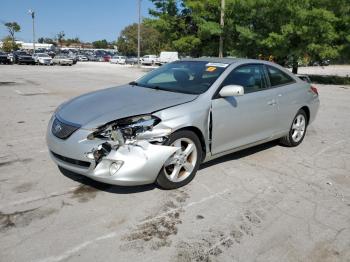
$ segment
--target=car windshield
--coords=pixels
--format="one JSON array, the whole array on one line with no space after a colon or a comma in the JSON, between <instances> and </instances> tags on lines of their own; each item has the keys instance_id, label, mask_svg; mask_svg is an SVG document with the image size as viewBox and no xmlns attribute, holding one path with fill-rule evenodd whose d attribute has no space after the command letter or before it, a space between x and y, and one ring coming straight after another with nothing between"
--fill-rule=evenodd
<instances>
[{"instance_id":1,"label":"car windshield","mask_svg":"<svg viewBox=\"0 0 350 262\"><path fill-rule=\"evenodd\" d=\"M228 64L224 63L213 63L206 61L177 61L163 66L147 74L132 84L143 87L175 92L193 94L201 94L208 90L209 88L222 73L227 68Z\"/></svg>"},{"instance_id":2,"label":"car windshield","mask_svg":"<svg viewBox=\"0 0 350 262\"><path fill-rule=\"evenodd\" d=\"M46 54L39 54L36 56L41 57L50 57Z\"/></svg>"}]
</instances>

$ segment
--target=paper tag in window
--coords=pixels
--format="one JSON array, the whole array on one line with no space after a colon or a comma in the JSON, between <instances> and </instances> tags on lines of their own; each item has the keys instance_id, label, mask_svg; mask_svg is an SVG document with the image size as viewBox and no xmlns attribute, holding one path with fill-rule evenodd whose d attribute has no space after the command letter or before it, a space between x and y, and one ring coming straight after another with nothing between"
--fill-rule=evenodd
<instances>
[{"instance_id":1,"label":"paper tag in window","mask_svg":"<svg viewBox=\"0 0 350 262\"><path fill-rule=\"evenodd\" d=\"M217 67L211 66L207 68L206 71L209 72L213 72L217 69L215 68Z\"/></svg>"},{"instance_id":2,"label":"paper tag in window","mask_svg":"<svg viewBox=\"0 0 350 262\"><path fill-rule=\"evenodd\" d=\"M225 68L230 64L220 63L207 63L206 66L209 67L218 67Z\"/></svg>"}]
</instances>

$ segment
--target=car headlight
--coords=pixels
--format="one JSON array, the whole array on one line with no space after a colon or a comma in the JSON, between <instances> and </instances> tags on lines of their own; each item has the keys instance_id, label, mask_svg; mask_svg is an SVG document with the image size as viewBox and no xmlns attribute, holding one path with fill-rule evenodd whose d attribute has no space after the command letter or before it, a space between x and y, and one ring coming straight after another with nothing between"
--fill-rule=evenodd
<instances>
[{"instance_id":1,"label":"car headlight","mask_svg":"<svg viewBox=\"0 0 350 262\"><path fill-rule=\"evenodd\" d=\"M118 141L126 139L130 139L135 138L137 134L150 130L161 121L159 118L152 115L140 115L126 118L114 121L105 125L101 127L96 131L90 134L87 138L90 139L98 138L100 139Z\"/></svg>"}]
</instances>

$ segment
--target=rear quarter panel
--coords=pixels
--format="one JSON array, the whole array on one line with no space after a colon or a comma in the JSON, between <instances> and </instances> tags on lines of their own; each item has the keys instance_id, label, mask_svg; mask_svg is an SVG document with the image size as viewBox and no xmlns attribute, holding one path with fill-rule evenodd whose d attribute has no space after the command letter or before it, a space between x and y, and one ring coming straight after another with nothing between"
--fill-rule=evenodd
<instances>
[{"instance_id":1,"label":"rear quarter panel","mask_svg":"<svg viewBox=\"0 0 350 262\"><path fill-rule=\"evenodd\" d=\"M318 107L318 100L317 96L310 91L310 84L303 81L297 81L296 83L288 85L277 87L277 95L278 115L277 122L278 120L279 133L285 133L289 132L290 127L293 120L299 109L306 106L310 112L310 122L312 122L316 114Z\"/></svg>"}]
</instances>

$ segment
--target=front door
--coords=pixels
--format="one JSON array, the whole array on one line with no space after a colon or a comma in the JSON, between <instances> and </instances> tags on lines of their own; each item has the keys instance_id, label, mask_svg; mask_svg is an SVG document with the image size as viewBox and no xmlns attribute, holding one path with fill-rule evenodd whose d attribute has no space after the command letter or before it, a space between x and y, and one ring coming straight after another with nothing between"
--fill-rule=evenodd
<instances>
[{"instance_id":1,"label":"front door","mask_svg":"<svg viewBox=\"0 0 350 262\"><path fill-rule=\"evenodd\" d=\"M243 96L221 98L219 97L212 99L212 153L213 155L269 138L274 134L274 130L276 114L276 89L267 89L266 75L263 66L258 64L240 66L233 70L224 81L221 86L232 85L240 85L244 87L245 93Z\"/></svg>"}]
</instances>

